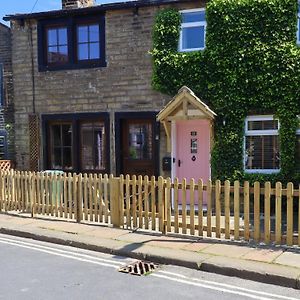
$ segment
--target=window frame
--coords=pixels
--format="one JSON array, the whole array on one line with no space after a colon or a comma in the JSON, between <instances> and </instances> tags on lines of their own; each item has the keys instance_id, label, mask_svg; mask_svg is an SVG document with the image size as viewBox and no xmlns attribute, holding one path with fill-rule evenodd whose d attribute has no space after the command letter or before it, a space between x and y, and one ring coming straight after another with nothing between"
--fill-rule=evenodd
<instances>
[{"instance_id":1,"label":"window frame","mask_svg":"<svg viewBox=\"0 0 300 300\"><path fill-rule=\"evenodd\" d=\"M201 51L205 49L206 45L206 32L207 22L205 21L198 21L200 22L186 23L181 22L180 29L179 44L178 48L179 52L186 52ZM200 26L204 26L204 47L197 48L193 48L183 49L182 45L183 39L182 29L185 28L198 27ZM197 8L193 9L183 10L179 11L181 15L185 13L189 13L196 12L204 11L205 13L206 9L204 8Z\"/></svg>"},{"instance_id":2,"label":"window frame","mask_svg":"<svg viewBox=\"0 0 300 300\"><path fill-rule=\"evenodd\" d=\"M76 113L54 114L48 114L42 115L43 144L43 165L45 169L51 169L49 158L51 154L50 151L50 126L55 123L72 123L72 139L73 143L72 146L73 170L67 170L67 172L81 172L81 158L79 154L80 147L81 143L80 138L80 122L85 121L96 120L104 122L106 136L105 144L106 142L105 154L105 158L106 164L105 169L101 170L89 170L88 173L100 173L104 174L110 172L110 132L109 113Z\"/></svg>"},{"instance_id":3,"label":"window frame","mask_svg":"<svg viewBox=\"0 0 300 300\"><path fill-rule=\"evenodd\" d=\"M89 64L95 62L93 63L97 63L98 60L101 59L102 49L101 45L102 37L101 30L101 26L99 23L92 19L89 19L91 20L77 22L75 25L74 32L74 47L75 59L76 63L83 64L87 63ZM99 50L100 58L98 59L89 59L79 60L78 55L78 47L79 43L78 38L78 27L81 26L88 26L95 25L95 24L99 25ZM88 40L87 44L91 44L90 40Z\"/></svg>"},{"instance_id":4,"label":"window frame","mask_svg":"<svg viewBox=\"0 0 300 300\"><path fill-rule=\"evenodd\" d=\"M244 172L249 174L258 173L269 174L276 173L280 172L280 168L276 169L247 169L246 166L246 140L247 136L277 136L279 137L280 124L279 119L275 118L274 119L274 115L251 115L246 117L245 122L244 140L243 149L243 160ZM251 121L269 121L271 120L277 120L278 124L278 129L254 130L252 130L248 129L248 122ZM280 145L279 147L279 152L280 150Z\"/></svg>"},{"instance_id":5,"label":"window frame","mask_svg":"<svg viewBox=\"0 0 300 300\"><path fill-rule=\"evenodd\" d=\"M77 130L78 140L79 160L79 167L81 170L81 172L88 173L107 173L107 166L109 162L107 160L109 156L107 155L108 149L106 143L107 145L107 137L109 134L109 132L107 132L107 126L106 121L103 117L101 118L82 118L78 120L78 132ZM96 123L103 123L105 134L105 141L104 139L105 147L105 152L103 156L104 157L105 167L104 169L91 169L83 168L83 156L82 158L83 147L82 132L81 132L83 123L84 124L91 124L91 123L95 124ZM93 159L94 161L94 156L95 152L93 150Z\"/></svg>"},{"instance_id":6,"label":"window frame","mask_svg":"<svg viewBox=\"0 0 300 300\"><path fill-rule=\"evenodd\" d=\"M105 16L102 12L101 14L85 16L71 16L66 18L42 20L38 22L38 63L40 72L46 71L65 70L88 68L106 67L105 38ZM100 59L82 60L77 60L77 25L99 24L100 53ZM66 27L67 29L68 62L63 64L48 64L47 57L48 50L47 39L47 29L54 27Z\"/></svg>"},{"instance_id":7,"label":"window frame","mask_svg":"<svg viewBox=\"0 0 300 300\"><path fill-rule=\"evenodd\" d=\"M65 65L69 63L70 59L70 53L68 37L69 37L69 30L67 26L65 24L61 23L55 23L57 24L49 25L45 26L44 31L44 39L43 43L44 51L44 60L47 66L52 67L60 67ZM63 63L59 63L53 62L55 63L49 63L48 58L49 51L48 50L49 47L48 42L48 30L55 29L60 29L62 28L66 28L67 32L67 46L68 52L67 50L68 55L68 59L67 62ZM57 44L56 47L59 47L59 44Z\"/></svg>"},{"instance_id":8,"label":"window frame","mask_svg":"<svg viewBox=\"0 0 300 300\"><path fill-rule=\"evenodd\" d=\"M65 146L62 144L59 145L59 147L54 145L54 142L53 135L51 127L54 126L60 126L60 130L62 125L69 125L72 127L72 131L74 130L73 124L71 120L57 121L55 121L55 120L48 123L48 129L47 127L49 139L48 140L48 151L49 155L47 158L47 163L48 169L53 169L51 166L53 153L52 152L55 148L59 148L61 152L62 166L63 164L63 160L64 156L62 154L62 150L65 148L71 148L71 160L72 168L67 169L63 169L63 171L68 172L74 169L74 156L72 151L74 146L74 137L73 132L71 132L71 146ZM60 138L62 139L62 135Z\"/></svg>"}]
</instances>

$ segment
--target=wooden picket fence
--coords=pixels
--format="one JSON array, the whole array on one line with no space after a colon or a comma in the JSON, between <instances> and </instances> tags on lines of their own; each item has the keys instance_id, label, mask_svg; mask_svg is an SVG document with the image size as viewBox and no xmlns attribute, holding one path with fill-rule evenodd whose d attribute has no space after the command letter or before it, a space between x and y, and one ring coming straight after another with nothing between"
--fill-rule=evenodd
<instances>
[{"instance_id":1,"label":"wooden picket fence","mask_svg":"<svg viewBox=\"0 0 300 300\"><path fill-rule=\"evenodd\" d=\"M293 246L300 246L300 197L299 186L295 187L291 182L284 186L279 182L273 187L269 182L262 184L255 182L253 186L246 182L241 183L236 181L232 184L228 181L223 182L219 181L203 183L202 180L192 180L188 182L184 179L180 182L176 177L172 183L170 178L165 179L145 176L125 176L115 177L111 175L87 174L53 174L29 172L21 172L12 170L8 172L0 172L0 210L8 212L13 211L28 212L35 216L39 215L54 218L65 218L74 220L78 222L93 222L111 225L122 228L131 229L140 228L144 230L159 231L163 233L172 233L219 239L253 241L257 243L273 244Z\"/></svg>"},{"instance_id":2,"label":"wooden picket fence","mask_svg":"<svg viewBox=\"0 0 300 300\"><path fill-rule=\"evenodd\" d=\"M72 219L79 222L83 220L92 222L109 223L110 216L109 203L109 187L112 176L105 175L91 174L87 175L66 173L60 174L41 172L22 172L12 170L8 172L0 172L0 210L8 212L11 211L17 211L26 213L30 213L34 216L39 215L60 218Z\"/></svg>"}]
</instances>

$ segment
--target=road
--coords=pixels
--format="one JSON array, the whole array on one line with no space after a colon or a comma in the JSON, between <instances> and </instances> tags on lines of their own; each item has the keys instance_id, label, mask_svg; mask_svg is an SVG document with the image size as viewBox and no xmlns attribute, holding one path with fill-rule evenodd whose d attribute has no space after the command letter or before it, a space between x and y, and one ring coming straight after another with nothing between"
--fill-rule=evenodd
<instances>
[{"instance_id":1,"label":"road","mask_svg":"<svg viewBox=\"0 0 300 300\"><path fill-rule=\"evenodd\" d=\"M174 266L162 266L150 275L141 277L118 272L118 268L134 261L133 259L118 257L80 249L3 235L0 235L0 251L1 263L0 280L1 284L0 293L0 299L99 299L103 300L128 299L153 299L157 300L162 299L181 299L226 299L230 300L253 299L264 299L289 300L300 299L300 291L292 289L269 285L240 279L202 272Z\"/></svg>"}]
</instances>

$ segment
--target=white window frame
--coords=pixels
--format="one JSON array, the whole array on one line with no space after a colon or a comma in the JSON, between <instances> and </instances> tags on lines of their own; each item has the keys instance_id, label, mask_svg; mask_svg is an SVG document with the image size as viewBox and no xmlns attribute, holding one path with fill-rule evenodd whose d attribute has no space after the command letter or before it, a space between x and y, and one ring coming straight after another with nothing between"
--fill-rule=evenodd
<instances>
[{"instance_id":1,"label":"white window frame","mask_svg":"<svg viewBox=\"0 0 300 300\"><path fill-rule=\"evenodd\" d=\"M206 37L206 29L207 23L206 21L203 21L199 22L185 23L181 22L180 34L179 41L179 47L178 47L180 52L189 52L203 50L205 49ZM204 26L204 47L196 48L183 49L182 44L183 40L182 39L182 29L185 28L197 27L200 26ZM182 10L181 9L180 14L195 12L205 11L205 8L195 8L197 9Z\"/></svg>"},{"instance_id":2,"label":"white window frame","mask_svg":"<svg viewBox=\"0 0 300 300\"><path fill-rule=\"evenodd\" d=\"M243 150L244 152L243 156L244 172L249 174L254 173L258 173L269 174L276 173L280 172L280 168L278 169L247 169L246 166L246 137L249 136L279 136L280 123L279 120L272 115L257 115L253 116L247 116L245 120L245 128L244 141L244 145ZM268 130L249 130L248 127L248 122L251 121L268 121L270 120L277 120L278 122L278 129Z\"/></svg>"}]
</instances>

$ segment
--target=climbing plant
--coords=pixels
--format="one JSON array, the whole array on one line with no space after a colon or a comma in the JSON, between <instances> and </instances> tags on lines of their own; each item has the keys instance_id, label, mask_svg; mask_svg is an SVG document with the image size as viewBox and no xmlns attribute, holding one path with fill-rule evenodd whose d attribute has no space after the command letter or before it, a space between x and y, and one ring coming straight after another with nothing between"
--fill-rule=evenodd
<instances>
[{"instance_id":1,"label":"climbing plant","mask_svg":"<svg viewBox=\"0 0 300 300\"><path fill-rule=\"evenodd\" d=\"M159 12L156 18L153 30L153 48L152 53L154 70L152 84L154 89L170 95L176 94L179 88L184 85L189 87L218 114L215 125L215 140L211 156L212 173L214 178L227 179L232 179L299 181L300 177L295 163L296 145L296 132L299 122L297 117L300 113L300 49L296 43L297 19L297 0L212 0L207 3L206 12L207 27L206 34L206 47L204 51L186 52L178 52L178 42L180 31L181 15L176 9L166 9ZM280 121L279 139L280 143L280 173L271 175L253 174L244 174L243 161L244 126L246 116L252 114L274 114Z\"/></svg>"}]
</instances>

